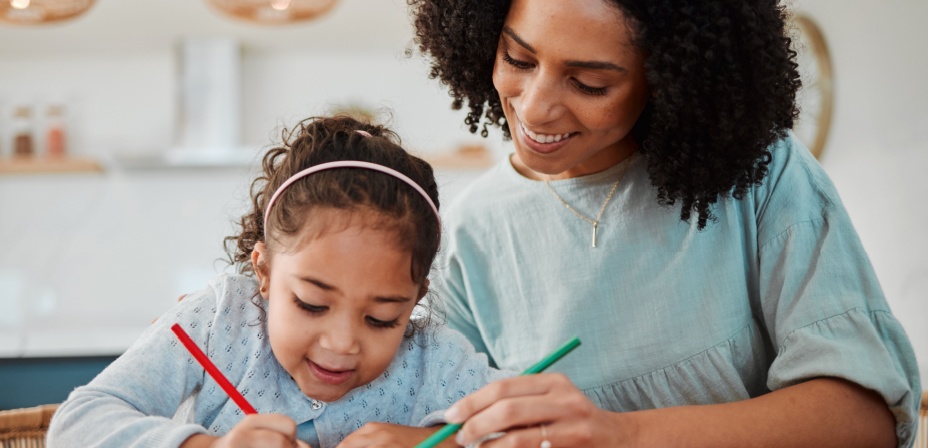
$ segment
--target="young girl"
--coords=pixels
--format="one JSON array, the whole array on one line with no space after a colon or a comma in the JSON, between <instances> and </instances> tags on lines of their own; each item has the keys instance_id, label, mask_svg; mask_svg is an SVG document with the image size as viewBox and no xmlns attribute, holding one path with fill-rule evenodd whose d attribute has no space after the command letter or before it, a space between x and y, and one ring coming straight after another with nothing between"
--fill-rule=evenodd
<instances>
[{"instance_id":1,"label":"young girl","mask_svg":"<svg viewBox=\"0 0 928 448\"><path fill-rule=\"evenodd\" d=\"M511 375L488 367L486 356L476 353L460 334L429 324L427 317L412 317L414 309L428 290L427 276L441 241L437 186L430 165L401 149L392 131L346 118L308 119L263 158L263 174L252 183L253 210L241 219L242 233L228 238L230 257L243 275L220 275L204 290L190 295L152 325L133 346L89 384L75 390L55 415L48 436L49 446L253 447L334 447L354 431L369 422L424 426L440 422L438 414L457 400L490 381ZM192 357L169 328L177 322L259 413L246 416Z\"/></svg>"}]
</instances>

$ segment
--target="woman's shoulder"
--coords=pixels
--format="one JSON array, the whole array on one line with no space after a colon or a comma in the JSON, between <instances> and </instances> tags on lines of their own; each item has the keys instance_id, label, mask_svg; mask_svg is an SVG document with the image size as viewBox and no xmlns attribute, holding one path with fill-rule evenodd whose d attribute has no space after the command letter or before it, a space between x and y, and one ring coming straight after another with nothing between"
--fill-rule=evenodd
<instances>
[{"instance_id":1,"label":"woman's shoulder","mask_svg":"<svg viewBox=\"0 0 928 448\"><path fill-rule=\"evenodd\" d=\"M807 184L816 190L820 190L824 193L829 193L834 187L820 163L807 148L790 130L784 137L773 143L769 149L771 154L771 161L768 165L768 174L762 185L772 180L774 184L781 179L789 180L795 184L802 185Z\"/></svg>"},{"instance_id":2,"label":"woman's shoulder","mask_svg":"<svg viewBox=\"0 0 928 448\"><path fill-rule=\"evenodd\" d=\"M449 206L445 220L446 224L452 229L463 223L470 227L479 218L484 220L493 216L514 212L525 198L528 190L524 185L533 182L522 177L514 170L507 156L486 171L482 173L461 190Z\"/></svg>"},{"instance_id":3,"label":"woman's shoulder","mask_svg":"<svg viewBox=\"0 0 928 448\"><path fill-rule=\"evenodd\" d=\"M417 331L410 337L403 341L397 355L418 358L425 367L450 366L464 362L473 362L477 364L488 365L488 360L484 354L478 352L463 334L449 327L443 322L431 322L423 328Z\"/></svg>"},{"instance_id":4,"label":"woman's shoulder","mask_svg":"<svg viewBox=\"0 0 928 448\"><path fill-rule=\"evenodd\" d=\"M754 187L751 192L759 231L762 239L764 234L774 235L798 223L807 222L822 221L829 217L844 216L843 206L836 188L823 168L811 153L790 131L789 133L770 147L771 160L767 167L768 171L761 184Z\"/></svg>"}]
</instances>

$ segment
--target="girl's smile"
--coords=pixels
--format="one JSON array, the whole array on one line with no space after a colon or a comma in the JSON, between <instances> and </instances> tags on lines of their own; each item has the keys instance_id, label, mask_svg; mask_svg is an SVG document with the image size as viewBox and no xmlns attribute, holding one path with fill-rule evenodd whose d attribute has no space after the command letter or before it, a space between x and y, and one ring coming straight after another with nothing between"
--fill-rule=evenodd
<instances>
[{"instance_id":1,"label":"girl's smile","mask_svg":"<svg viewBox=\"0 0 928 448\"><path fill-rule=\"evenodd\" d=\"M309 366L310 370L321 382L336 385L343 383L348 380L355 371L354 369L336 368L326 368L308 359L306 361Z\"/></svg>"}]
</instances>

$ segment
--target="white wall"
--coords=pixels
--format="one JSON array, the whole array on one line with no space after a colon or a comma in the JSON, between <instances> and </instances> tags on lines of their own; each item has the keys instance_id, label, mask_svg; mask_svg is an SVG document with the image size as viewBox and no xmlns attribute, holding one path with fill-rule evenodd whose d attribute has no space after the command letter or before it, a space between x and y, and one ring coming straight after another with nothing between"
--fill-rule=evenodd
<instances>
[{"instance_id":1,"label":"white wall","mask_svg":"<svg viewBox=\"0 0 928 448\"><path fill-rule=\"evenodd\" d=\"M427 81L424 61L404 56L412 38L404 0L345 0L317 22L279 27L253 26L224 18L198 0L166 0L157 2L103 1L76 22L38 28L0 26L0 157L11 154L10 112L15 105L30 104L38 111L53 102L65 102L68 108L70 153L99 159L107 166L104 174L0 176L0 303L0 356L119 353L182 292L202 288L215 272L223 270L221 238L233 232L231 222L239 217L247 200L248 167L234 165L216 169L182 168L132 168L121 162L125 156L164 153L177 144L179 96L177 44L184 37L232 36L242 42L242 138L246 159L279 138L281 127L344 104L392 111L391 125L402 137L407 148L425 154L452 150L462 144L483 140L462 131L463 114L449 110L450 99L437 83ZM445 202L479 172L444 168L437 175ZM498 154L500 138L484 141Z\"/></svg>"},{"instance_id":2,"label":"white wall","mask_svg":"<svg viewBox=\"0 0 928 448\"><path fill-rule=\"evenodd\" d=\"M463 114L449 110L449 98L436 82L427 80L423 61L404 57L412 38L403 0L344 0L327 16L311 24L274 28L248 25L222 17L199 0L164 0L156 2L100 1L89 14L72 23L36 29L0 26L0 155L9 153L8 132L1 123L12 105L26 101L37 105L65 100L70 108L72 152L102 158L109 166L103 175L0 176L0 307L0 356L119 352L180 293L198 287L223 265L213 262L222 255L219 239L232 231L230 220L240 213L248 175L247 168L151 170L132 170L113 162L117 154L162 151L174 145L177 117L175 44L183 36L234 36L243 43L243 143L257 150L270 142L276 128L308 115L325 112L334 103L393 108L395 127L410 147L420 152L443 151L476 139L462 129ZM928 31L920 25L928 15L928 1L802 0L793 4L819 21L831 46L835 65L837 102L831 138L821 161L839 189L869 253L893 309L906 328L919 357L924 383L928 384L928 237L921 229L928 218L928 181L919 173L928 163L928 48ZM439 173L447 202L476 172L443 170ZM485 141L497 155L505 150L497 134Z\"/></svg>"}]
</instances>

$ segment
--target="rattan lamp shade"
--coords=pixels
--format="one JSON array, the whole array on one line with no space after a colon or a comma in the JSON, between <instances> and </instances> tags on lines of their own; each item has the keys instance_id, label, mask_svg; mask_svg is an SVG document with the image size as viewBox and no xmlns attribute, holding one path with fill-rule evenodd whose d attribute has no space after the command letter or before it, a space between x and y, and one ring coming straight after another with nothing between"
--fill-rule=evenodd
<instances>
[{"instance_id":1,"label":"rattan lamp shade","mask_svg":"<svg viewBox=\"0 0 928 448\"><path fill-rule=\"evenodd\" d=\"M7 23L26 25L53 23L72 19L82 14L91 8L95 0L0 0L0 21Z\"/></svg>"},{"instance_id":2,"label":"rattan lamp shade","mask_svg":"<svg viewBox=\"0 0 928 448\"><path fill-rule=\"evenodd\" d=\"M223 12L236 18L257 23L274 24L304 21L314 19L330 10L338 0L206 0L209 4Z\"/></svg>"}]
</instances>

